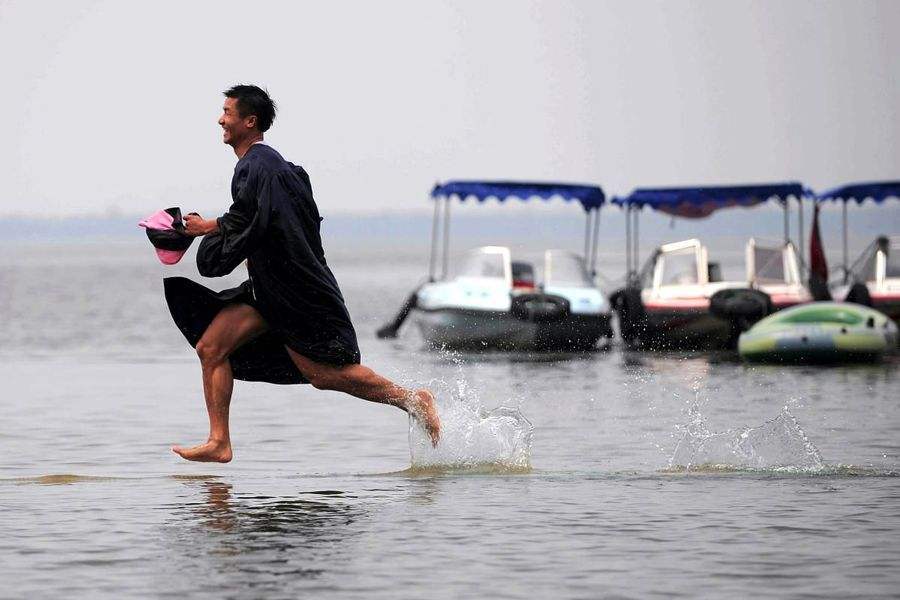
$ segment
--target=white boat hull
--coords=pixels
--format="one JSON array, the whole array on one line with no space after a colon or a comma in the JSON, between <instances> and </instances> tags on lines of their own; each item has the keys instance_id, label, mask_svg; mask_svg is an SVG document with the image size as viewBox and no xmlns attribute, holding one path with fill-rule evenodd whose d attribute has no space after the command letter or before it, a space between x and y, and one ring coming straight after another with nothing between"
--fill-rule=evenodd
<instances>
[{"instance_id":1,"label":"white boat hull","mask_svg":"<svg viewBox=\"0 0 900 600\"><path fill-rule=\"evenodd\" d=\"M571 314L561 320L549 323L538 323L522 320L505 311L487 311L445 308L436 310L414 310L412 317L426 342L433 347L464 350L501 350L528 351L532 350L581 351L594 348L600 339L609 339L612 335L609 314L591 315Z\"/></svg>"}]
</instances>

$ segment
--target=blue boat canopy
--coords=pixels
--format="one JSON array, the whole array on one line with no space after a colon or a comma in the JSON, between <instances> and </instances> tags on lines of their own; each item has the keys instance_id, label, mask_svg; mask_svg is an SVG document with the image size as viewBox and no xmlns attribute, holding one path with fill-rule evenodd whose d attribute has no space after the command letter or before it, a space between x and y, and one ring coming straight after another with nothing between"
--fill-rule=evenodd
<instances>
[{"instance_id":1,"label":"blue boat canopy","mask_svg":"<svg viewBox=\"0 0 900 600\"><path fill-rule=\"evenodd\" d=\"M691 218L704 218L721 209L736 206L748 207L763 203L773 198L784 200L790 197L801 199L808 194L801 184L796 182L774 184L754 185L669 188L639 188L625 198L615 197L612 202L624 207L633 206L640 208L647 206L655 210L680 217Z\"/></svg>"},{"instance_id":2,"label":"blue boat canopy","mask_svg":"<svg viewBox=\"0 0 900 600\"><path fill-rule=\"evenodd\" d=\"M463 202L473 196L479 203L491 198L496 198L500 203L514 197L524 202L533 198L549 199L559 197L566 201L578 201L586 211L597 209L605 202L605 195L600 187L594 186L553 183L490 181L451 181L441 184L436 184L431 193L432 198L448 197L456 196Z\"/></svg>"},{"instance_id":3,"label":"blue boat canopy","mask_svg":"<svg viewBox=\"0 0 900 600\"><path fill-rule=\"evenodd\" d=\"M736 206L755 206L773 198L784 200L792 196L799 199L809 194L800 183L791 182L759 185L743 185L667 188L640 188L623 198L613 198L612 202L621 206L636 206L640 208L647 206L655 210L678 217L684 217L690 219L702 219L721 209Z\"/></svg>"},{"instance_id":4,"label":"blue boat canopy","mask_svg":"<svg viewBox=\"0 0 900 600\"><path fill-rule=\"evenodd\" d=\"M647 206L655 210L678 217L684 217L690 219L702 219L721 209L736 206L754 206L775 198L783 201L792 196L799 199L809 194L799 182L757 185L740 185L670 188L640 188L623 198L613 198L612 202L621 206L636 206L640 208Z\"/></svg>"},{"instance_id":5,"label":"blue boat canopy","mask_svg":"<svg viewBox=\"0 0 900 600\"><path fill-rule=\"evenodd\" d=\"M870 199L877 203L882 203L888 198L892 197L900 199L900 181L888 181L886 182L876 182L851 184L842 186L817 195L816 197L818 201L837 201L839 200L848 201L852 200L861 205L865 200Z\"/></svg>"}]
</instances>

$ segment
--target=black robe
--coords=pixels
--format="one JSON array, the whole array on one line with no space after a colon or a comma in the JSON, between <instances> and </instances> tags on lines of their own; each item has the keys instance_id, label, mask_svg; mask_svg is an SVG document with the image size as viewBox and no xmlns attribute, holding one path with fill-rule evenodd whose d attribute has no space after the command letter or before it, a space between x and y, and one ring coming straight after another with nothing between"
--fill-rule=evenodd
<instances>
[{"instance_id":1,"label":"black robe","mask_svg":"<svg viewBox=\"0 0 900 600\"><path fill-rule=\"evenodd\" d=\"M314 361L338 365L359 363L360 355L355 332L336 279L326 263L320 235L320 217L305 170L284 160L278 152L264 144L254 144L237 163L231 185L233 204L218 221L219 232L204 236L197 254L198 270L203 277L217 277L227 275L246 259L250 279L236 288L216 293L188 279L177 277L164 279L166 300L174 320L191 345L195 346L217 313L228 303L241 302L253 306L270 325L268 332L243 346L230 356L233 374L237 379L285 384L306 382L290 359L284 345Z\"/></svg>"}]
</instances>

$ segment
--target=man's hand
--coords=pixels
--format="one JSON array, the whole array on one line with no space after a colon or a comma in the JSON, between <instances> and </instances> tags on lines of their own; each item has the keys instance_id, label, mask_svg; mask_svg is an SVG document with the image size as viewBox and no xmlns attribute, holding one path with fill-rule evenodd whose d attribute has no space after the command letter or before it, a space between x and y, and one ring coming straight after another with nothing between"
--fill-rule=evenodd
<instances>
[{"instance_id":1,"label":"man's hand","mask_svg":"<svg viewBox=\"0 0 900 600\"><path fill-rule=\"evenodd\" d=\"M218 225L216 220L206 220L197 214L187 214L183 218L186 233L194 237L202 236L214 232L218 230Z\"/></svg>"}]
</instances>

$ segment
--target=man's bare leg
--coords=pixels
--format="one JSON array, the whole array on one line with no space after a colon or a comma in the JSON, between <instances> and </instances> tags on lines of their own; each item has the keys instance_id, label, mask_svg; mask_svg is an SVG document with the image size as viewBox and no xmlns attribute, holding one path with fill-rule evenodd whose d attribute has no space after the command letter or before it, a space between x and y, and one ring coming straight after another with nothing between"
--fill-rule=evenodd
<instances>
[{"instance_id":1,"label":"man's bare leg","mask_svg":"<svg viewBox=\"0 0 900 600\"><path fill-rule=\"evenodd\" d=\"M437 444L440 437L441 423L435 407L433 394L425 388L414 391L400 387L363 365L331 365L314 361L287 348L288 352L301 374L317 389L340 391L365 400L397 406L412 415L425 429L431 438L433 445Z\"/></svg>"},{"instance_id":2,"label":"man's bare leg","mask_svg":"<svg viewBox=\"0 0 900 600\"><path fill-rule=\"evenodd\" d=\"M230 304L221 310L204 333L197 345L196 350L201 362L204 393L209 418L210 430L208 439L205 443L189 448L174 446L171 450L188 460L206 462L229 462L232 458L229 425L229 409L233 386L233 375L228 357L240 346L266 331L268 327L261 315L253 308L245 304Z\"/></svg>"}]
</instances>

